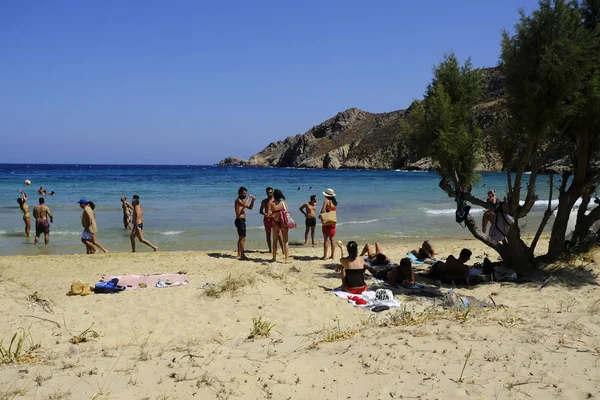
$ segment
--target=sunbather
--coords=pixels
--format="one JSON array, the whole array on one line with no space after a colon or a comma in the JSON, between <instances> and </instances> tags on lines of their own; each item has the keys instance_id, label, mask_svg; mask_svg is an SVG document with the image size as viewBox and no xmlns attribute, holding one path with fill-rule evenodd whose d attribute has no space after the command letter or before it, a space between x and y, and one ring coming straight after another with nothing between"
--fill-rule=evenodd
<instances>
[{"instance_id":1,"label":"sunbather","mask_svg":"<svg viewBox=\"0 0 600 400\"><path fill-rule=\"evenodd\" d=\"M447 282L452 282L456 284L466 284L468 285L474 283L475 279L470 274L470 267L465 264L470 258L473 253L467 249L462 249L458 259L452 255L448 256L446 262L439 261L432 265L430 275L435 278Z\"/></svg>"},{"instance_id":2,"label":"sunbather","mask_svg":"<svg viewBox=\"0 0 600 400\"><path fill-rule=\"evenodd\" d=\"M399 265L393 264L375 267L371 266L365 266L375 278L389 282L391 284L396 285L411 286L415 284L414 273L410 258L403 258Z\"/></svg>"},{"instance_id":3,"label":"sunbather","mask_svg":"<svg viewBox=\"0 0 600 400\"><path fill-rule=\"evenodd\" d=\"M386 265L392 262L383 252L382 248L379 242L375 242L375 248L374 252L373 249L369 243L366 244L362 250L359 256L363 256L363 255L367 254L367 258L365 260L370 266L377 265Z\"/></svg>"},{"instance_id":4,"label":"sunbather","mask_svg":"<svg viewBox=\"0 0 600 400\"><path fill-rule=\"evenodd\" d=\"M348 257L343 257L343 249L342 242L338 242L338 246L340 247L342 258L340 258L340 266L335 270L341 273L342 289L350 293L356 294L360 294L366 290L367 286L365 283L364 278L365 263L363 258L358 256L358 244L354 241L349 241L346 247L348 251Z\"/></svg>"},{"instance_id":5,"label":"sunbather","mask_svg":"<svg viewBox=\"0 0 600 400\"><path fill-rule=\"evenodd\" d=\"M434 259L436 254L435 250L433 249L433 245L428 241L426 240L418 250L412 250L412 254L416 256L419 261L423 261L427 259Z\"/></svg>"}]
</instances>

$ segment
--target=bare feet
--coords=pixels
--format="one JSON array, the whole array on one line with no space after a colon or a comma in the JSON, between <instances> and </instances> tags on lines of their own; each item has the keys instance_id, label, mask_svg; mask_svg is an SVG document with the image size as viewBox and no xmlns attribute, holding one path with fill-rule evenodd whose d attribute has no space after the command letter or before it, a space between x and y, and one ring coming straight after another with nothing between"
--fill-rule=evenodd
<instances>
[{"instance_id":1,"label":"bare feet","mask_svg":"<svg viewBox=\"0 0 600 400\"><path fill-rule=\"evenodd\" d=\"M153 248L156 253L158 250L158 246L154 246Z\"/></svg>"},{"instance_id":2,"label":"bare feet","mask_svg":"<svg viewBox=\"0 0 600 400\"><path fill-rule=\"evenodd\" d=\"M335 257L332 256L330 257L329 258L329 259L333 259Z\"/></svg>"},{"instance_id":3,"label":"bare feet","mask_svg":"<svg viewBox=\"0 0 600 400\"><path fill-rule=\"evenodd\" d=\"M239 257L239 260L245 261L243 260L249 260L249 258L244 255L245 256Z\"/></svg>"},{"instance_id":4,"label":"bare feet","mask_svg":"<svg viewBox=\"0 0 600 400\"><path fill-rule=\"evenodd\" d=\"M273 259L269 260L269 262L273 263L277 261L274 257Z\"/></svg>"},{"instance_id":5,"label":"bare feet","mask_svg":"<svg viewBox=\"0 0 600 400\"><path fill-rule=\"evenodd\" d=\"M321 257L320 260L325 260L328 258L325 256L323 257Z\"/></svg>"}]
</instances>

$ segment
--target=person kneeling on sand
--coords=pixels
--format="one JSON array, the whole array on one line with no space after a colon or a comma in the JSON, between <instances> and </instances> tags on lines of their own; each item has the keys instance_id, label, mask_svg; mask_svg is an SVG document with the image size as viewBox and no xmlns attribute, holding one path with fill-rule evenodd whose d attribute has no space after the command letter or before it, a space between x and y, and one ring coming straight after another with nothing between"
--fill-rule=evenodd
<instances>
[{"instance_id":1,"label":"person kneeling on sand","mask_svg":"<svg viewBox=\"0 0 600 400\"><path fill-rule=\"evenodd\" d=\"M470 258L473 253L467 248L461 250L458 260L452 255L448 256L446 262L439 261L432 265L430 272L430 276L436 279L438 279L444 282L451 282L457 284L465 284L467 285L475 283L474 279L470 274L470 267L465 264Z\"/></svg>"},{"instance_id":2,"label":"person kneeling on sand","mask_svg":"<svg viewBox=\"0 0 600 400\"><path fill-rule=\"evenodd\" d=\"M410 258L403 258L399 265L395 264L380 266L365 266L375 278L386 281L394 285L401 285L407 287L415 286L414 272Z\"/></svg>"},{"instance_id":3,"label":"person kneeling on sand","mask_svg":"<svg viewBox=\"0 0 600 400\"><path fill-rule=\"evenodd\" d=\"M416 256L419 261L423 261L429 259L434 259L436 254L436 253L431 242L426 240L422 244L421 248L414 250L411 251L412 254Z\"/></svg>"},{"instance_id":4,"label":"person kneeling on sand","mask_svg":"<svg viewBox=\"0 0 600 400\"><path fill-rule=\"evenodd\" d=\"M377 265L386 265L392 262L384 253L381 246L379 242L375 242L375 252L369 243L366 244L360 254L360 256L367 254L365 260L370 266Z\"/></svg>"},{"instance_id":5,"label":"person kneeling on sand","mask_svg":"<svg viewBox=\"0 0 600 400\"><path fill-rule=\"evenodd\" d=\"M343 257L343 248L341 240L338 244L342 255L340 259L340 265L335 271L341 273L342 289L343 290L353 294L360 294L367 289L364 279L365 262L363 258L358 256L358 244L354 241L349 241L346 247L348 251L348 257Z\"/></svg>"}]
</instances>

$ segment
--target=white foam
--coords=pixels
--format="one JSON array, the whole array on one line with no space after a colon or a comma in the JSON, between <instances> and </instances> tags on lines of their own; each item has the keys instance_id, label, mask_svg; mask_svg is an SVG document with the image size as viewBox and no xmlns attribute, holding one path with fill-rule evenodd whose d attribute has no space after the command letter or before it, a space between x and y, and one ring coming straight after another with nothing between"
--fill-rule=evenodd
<instances>
[{"instance_id":1,"label":"white foam","mask_svg":"<svg viewBox=\"0 0 600 400\"><path fill-rule=\"evenodd\" d=\"M352 221L338 222L337 225L354 224L365 224L377 222L389 219L390 218L385 218L383 219L373 219L361 221Z\"/></svg>"},{"instance_id":2,"label":"white foam","mask_svg":"<svg viewBox=\"0 0 600 400\"><path fill-rule=\"evenodd\" d=\"M421 208L420 210L424 211L427 214L439 215L446 214L453 214L456 212L456 208L448 209L435 209ZM478 208L472 208L469 213L472 214L482 213L484 209Z\"/></svg>"},{"instance_id":3,"label":"white foam","mask_svg":"<svg viewBox=\"0 0 600 400\"><path fill-rule=\"evenodd\" d=\"M53 235L79 235L82 233L79 231L56 231L51 229L50 234Z\"/></svg>"},{"instance_id":4,"label":"white foam","mask_svg":"<svg viewBox=\"0 0 600 400\"><path fill-rule=\"evenodd\" d=\"M184 231L167 231L165 232L156 232L163 235L178 235L184 233Z\"/></svg>"}]
</instances>

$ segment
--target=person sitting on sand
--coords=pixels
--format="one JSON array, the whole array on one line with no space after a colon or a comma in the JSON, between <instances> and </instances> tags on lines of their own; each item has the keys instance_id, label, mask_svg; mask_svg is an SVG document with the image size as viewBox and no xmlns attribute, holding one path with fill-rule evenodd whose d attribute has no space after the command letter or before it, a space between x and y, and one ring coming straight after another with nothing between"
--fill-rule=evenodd
<instances>
[{"instance_id":1,"label":"person sitting on sand","mask_svg":"<svg viewBox=\"0 0 600 400\"><path fill-rule=\"evenodd\" d=\"M336 270L336 272L340 272L342 283L342 290L346 291L353 294L360 294L366 290L367 286L364 280L364 273L365 267L364 259L358 255L358 244L354 241L350 241L346 246L348 253L348 257L343 257L343 250L342 241L338 242L342 256L340 259L340 265Z\"/></svg>"},{"instance_id":2,"label":"person sitting on sand","mask_svg":"<svg viewBox=\"0 0 600 400\"><path fill-rule=\"evenodd\" d=\"M379 242L376 242L374 252L372 246L368 243L366 244L359 255L362 256L368 254L365 260L370 266L377 265L386 265L392 262L384 253L381 246Z\"/></svg>"},{"instance_id":3,"label":"person sitting on sand","mask_svg":"<svg viewBox=\"0 0 600 400\"><path fill-rule=\"evenodd\" d=\"M448 256L446 262L439 261L432 265L430 272L430 276L445 282L451 282L457 284L464 284L468 285L475 282L470 275L470 267L465 264L470 258L473 253L467 248L461 250L458 260L452 255Z\"/></svg>"},{"instance_id":4,"label":"person sitting on sand","mask_svg":"<svg viewBox=\"0 0 600 400\"><path fill-rule=\"evenodd\" d=\"M412 250L411 253L416 256L416 257L419 261L423 261L427 259L434 259L436 254L436 253L431 242L427 240L426 240L418 250Z\"/></svg>"},{"instance_id":5,"label":"person sitting on sand","mask_svg":"<svg viewBox=\"0 0 600 400\"><path fill-rule=\"evenodd\" d=\"M386 281L394 285L401 285L407 287L413 286L415 284L414 273L410 258L403 258L399 265L395 264L380 266L366 266L366 268L375 278Z\"/></svg>"}]
</instances>

